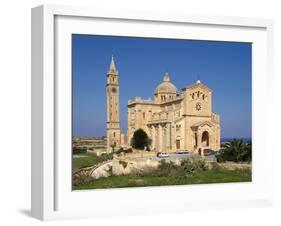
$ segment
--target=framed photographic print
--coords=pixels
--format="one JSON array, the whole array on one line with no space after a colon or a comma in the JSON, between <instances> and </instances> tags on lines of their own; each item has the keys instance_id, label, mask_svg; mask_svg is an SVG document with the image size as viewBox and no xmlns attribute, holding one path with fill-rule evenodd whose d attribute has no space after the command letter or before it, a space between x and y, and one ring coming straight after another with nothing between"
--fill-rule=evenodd
<instances>
[{"instance_id":1,"label":"framed photographic print","mask_svg":"<svg viewBox=\"0 0 281 226\"><path fill-rule=\"evenodd\" d=\"M267 117L271 104L267 97L272 89L272 21L261 19L186 15L146 12L129 12L72 7L45 5L32 9L32 216L44 220L168 212L202 209L269 205L273 202L272 179L266 175L272 170L272 151L269 147Z\"/></svg>"}]
</instances>

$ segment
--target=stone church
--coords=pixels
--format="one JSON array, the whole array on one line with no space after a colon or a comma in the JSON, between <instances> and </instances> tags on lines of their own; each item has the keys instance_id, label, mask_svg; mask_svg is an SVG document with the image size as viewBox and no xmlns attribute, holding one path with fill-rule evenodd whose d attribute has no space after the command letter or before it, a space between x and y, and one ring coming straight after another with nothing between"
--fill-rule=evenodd
<instances>
[{"instance_id":1,"label":"stone church","mask_svg":"<svg viewBox=\"0 0 281 226\"><path fill-rule=\"evenodd\" d=\"M220 150L220 116L212 111L212 90L199 80L194 84L185 87L180 90L172 83L170 76L167 72L163 75L163 80L155 89L153 99L144 100L139 97L128 101L128 129L126 135L120 133L119 104L119 91L118 72L116 69L113 57L107 75L107 144L108 148L115 146L129 146L131 138L137 129L142 128L152 140L151 149L155 151L174 152L178 150L198 151L201 148L209 148L213 150Z\"/></svg>"}]
</instances>

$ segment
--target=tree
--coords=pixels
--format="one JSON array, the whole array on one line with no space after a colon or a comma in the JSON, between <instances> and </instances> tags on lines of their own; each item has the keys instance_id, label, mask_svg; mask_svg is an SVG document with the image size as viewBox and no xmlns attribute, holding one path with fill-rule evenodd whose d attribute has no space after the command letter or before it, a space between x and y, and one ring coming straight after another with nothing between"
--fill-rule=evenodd
<instances>
[{"instance_id":1,"label":"tree","mask_svg":"<svg viewBox=\"0 0 281 226\"><path fill-rule=\"evenodd\" d=\"M251 143L247 143L245 142L241 139L237 140L238 139L235 139L222 145L221 156L224 160L229 161L241 162L242 161L251 161L252 159L252 148Z\"/></svg>"},{"instance_id":2,"label":"tree","mask_svg":"<svg viewBox=\"0 0 281 226\"><path fill-rule=\"evenodd\" d=\"M131 140L131 146L136 149L144 149L144 147L148 147L148 146L151 142L151 141L148 137L148 136L144 130L143 129L139 129L134 132L133 137Z\"/></svg>"}]
</instances>

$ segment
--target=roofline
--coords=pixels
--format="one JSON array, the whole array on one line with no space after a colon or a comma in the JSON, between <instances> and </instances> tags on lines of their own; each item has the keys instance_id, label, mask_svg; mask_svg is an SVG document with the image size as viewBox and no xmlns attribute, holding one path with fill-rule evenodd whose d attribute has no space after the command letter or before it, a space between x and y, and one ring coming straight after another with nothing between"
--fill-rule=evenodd
<instances>
[{"instance_id":1,"label":"roofline","mask_svg":"<svg viewBox=\"0 0 281 226\"><path fill-rule=\"evenodd\" d=\"M207 125L211 126L209 125L214 126L214 125L215 124L210 121L204 121L197 124L198 125L195 124L190 127L194 128L197 127L201 127L203 125L209 124Z\"/></svg>"},{"instance_id":2,"label":"roofline","mask_svg":"<svg viewBox=\"0 0 281 226\"><path fill-rule=\"evenodd\" d=\"M211 93L212 91L213 90L206 85L202 83L195 83L197 84L193 84L189 86L187 86L181 89L183 90L181 91L185 91L186 89L190 89L195 88L199 86L201 86L210 91Z\"/></svg>"}]
</instances>

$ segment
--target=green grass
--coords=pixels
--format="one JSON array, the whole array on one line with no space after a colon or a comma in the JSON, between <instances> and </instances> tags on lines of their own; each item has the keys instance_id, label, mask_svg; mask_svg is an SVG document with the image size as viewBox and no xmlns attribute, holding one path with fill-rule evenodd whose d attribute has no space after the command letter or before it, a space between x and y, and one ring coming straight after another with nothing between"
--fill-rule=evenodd
<instances>
[{"instance_id":1,"label":"green grass","mask_svg":"<svg viewBox=\"0 0 281 226\"><path fill-rule=\"evenodd\" d=\"M107 154L102 156L98 156L94 154L89 153L85 153L83 154L77 154L73 156L72 161L72 171L75 172L79 169L82 168L91 166L95 165L100 162L108 160L106 159L113 156L111 155L107 155Z\"/></svg>"},{"instance_id":2,"label":"green grass","mask_svg":"<svg viewBox=\"0 0 281 226\"><path fill-rule=\"evenodd\" d=\"M155 176L127 175L117 176L113 176L106 178L101 178L93 182L85 184L81 184L74 186L74 190L87 189L113 188L132 187L154 186L169 185L175 185L198 184L220 183L235 182L247 182L251 181L251 171L247 170L243 170L229 171L225 170L215 171L205 171L199 172L189 177L165 177L163 176L159 177Z\"/></svg>"}]
</instances>

